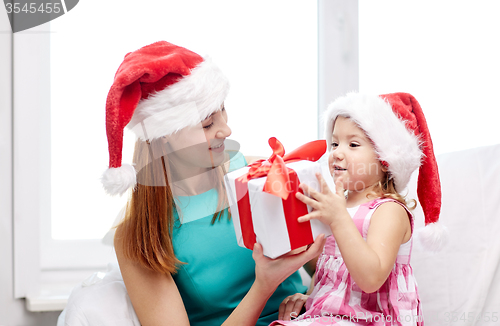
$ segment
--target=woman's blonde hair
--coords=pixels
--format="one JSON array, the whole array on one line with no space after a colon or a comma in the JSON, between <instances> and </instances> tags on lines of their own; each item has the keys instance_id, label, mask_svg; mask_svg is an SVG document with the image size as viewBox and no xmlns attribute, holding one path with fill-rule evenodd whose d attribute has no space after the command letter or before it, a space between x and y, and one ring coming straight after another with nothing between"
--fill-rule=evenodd
<instances>
[{"instance_id":1,"label":"woman's blonde hair","mask_svg":"<svg viewBox=\"0 0 500 326\"><path fill-rule=\"evenodd\" d=\"M137 173L137 183L130 196L128 203L124 220L118 225L121 234L115 240L120 242L126 258L154 271L165 273L176 273L179 264L184 264L175 257L172 241L172 237L175 220L174 209L181 213L175 203L171 187L169 183L170 167L167 155L162 155L162 140L155 140L148 142L137 140L135 147L133 160ZM224 172L223 166L215 167L215 187L219 198L216 212L212 218L212 224L223 216L225 207L227 207L228 200L224 190L223 178Z\"/></svg>"}]
</instances>

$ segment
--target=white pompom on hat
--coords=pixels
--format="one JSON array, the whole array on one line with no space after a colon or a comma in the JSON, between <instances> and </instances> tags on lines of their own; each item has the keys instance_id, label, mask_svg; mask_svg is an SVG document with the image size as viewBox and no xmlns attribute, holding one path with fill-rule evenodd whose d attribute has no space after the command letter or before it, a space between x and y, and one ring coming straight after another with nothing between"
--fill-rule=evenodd
<instances>
[{"instance_id":1,"label":"white pompom on hat","mask_svg":"<svg viewBox=\"0 0 500 326\"><path fill-rule=\"evenodd\" d=\"M432 250L440 250L446 243L448 238L445 228L438 222L441 206L441 188L437 163L434 154L432 142L425 117L419 104L413 96L407 93L394 93L377 96L357 93L350 93L331 102L325 113L325 133L329 148L331 147L331 139L335 120L339 116L348 117L360 127L372 141L379 158L383 165L387 166L390 177L394 179L396 191L401 192L406 188L413 172L419 167L417 194L425 216L425 228L418 232L419 239L426 248Z\"/></svg>"},{"instance_id":2,"label":"white pompom on hat","mask_svg":"<svg viewBox=\"0 0 500 326\"><path fill-rule=\"evenodd\" d=\"M204 58L189 50L164 41L160 41L146 46L127 54L115 75L114 81L107 96L106 107L106 129L108 141L109 161L109 168L104 172L101 180L107 193L111 195L122 194L128 189L136 184L136 171L130 164L122 164L123 133L126 126L134 132L139 139L146 141L172 134L184 128L197 125L213 113L220 110L229 90L229 82L222 72L210 59Z\"/></svg>"}]
</instances>

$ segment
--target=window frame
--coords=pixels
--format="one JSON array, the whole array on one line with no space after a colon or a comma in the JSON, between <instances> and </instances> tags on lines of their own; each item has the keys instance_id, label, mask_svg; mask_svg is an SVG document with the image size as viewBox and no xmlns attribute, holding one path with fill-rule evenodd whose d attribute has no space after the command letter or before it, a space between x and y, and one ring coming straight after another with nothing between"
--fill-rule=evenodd
<instances>
[{"instance_id":1,"label":"window frame","mask_svg":"<svg viewBox=\"0 0 500 326\"><path fill-rule=\"evenodd\" d=\"M33 28L28 31L13 34L13 58L12 62L13 72L12 80L13 90L12 130L13 162L13 203L14 261L14 298L23 298L31 294L40 293L44 280L50 283L57 281L51 275L62 270L75 274L75 281L82 275L105 269L107 264L112 261L114 256L112 247L105 245L100 239L70 240L55 240L51 238L50 191L51 174L50 157L50 64L50 22ZM28 198L29 204L25 204Z\"/></svg>"}]
</instances>

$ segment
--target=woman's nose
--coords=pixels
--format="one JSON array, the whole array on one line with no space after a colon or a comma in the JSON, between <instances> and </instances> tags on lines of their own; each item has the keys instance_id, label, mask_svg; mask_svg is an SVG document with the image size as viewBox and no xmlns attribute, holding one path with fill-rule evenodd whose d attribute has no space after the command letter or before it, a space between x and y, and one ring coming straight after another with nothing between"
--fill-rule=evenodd
<instances>
[{"instance_id":1,"label":"woman's nose","mask_svg":"<svg viewBox=\"0 0 500 326\"><path fill-rule=\"evenodd\" d=\"M232 132L226 121L226 119L221 119L220 124L216 133L216 138L226 138L230 136Z\"/></svg>"}]
</instances>

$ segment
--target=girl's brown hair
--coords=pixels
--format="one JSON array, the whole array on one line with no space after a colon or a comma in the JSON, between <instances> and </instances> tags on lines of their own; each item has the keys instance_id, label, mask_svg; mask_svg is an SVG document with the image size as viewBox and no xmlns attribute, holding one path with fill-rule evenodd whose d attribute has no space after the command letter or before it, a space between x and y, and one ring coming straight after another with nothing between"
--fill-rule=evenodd
<instances>
[{"instance_id":1,"label":"girl's brown hair","mask_svg":"<svg viewBox=\"0 0 500 326\"><path fill-rule=\"evenodd\" d=\"M163 152L163 143L160 139L147 142L136 140L133 160L137 173L137 183L129 199L124 220L118 225L121 235L114 240L120 242L125 257L130 260L138 262L142 266L161 273L176 273L179 264L184 264L175 257L172 241L172 237L175 220L174 209L177 210L169 180L171 176L170 166L168 158ZM214 180L219 199L217 209L212 218L212 225L218 219L220 220L224 212L223 208L227 207L228 198L225 194L223 182L224 166L216 167Z\"/></svg>"}]
</instances>

